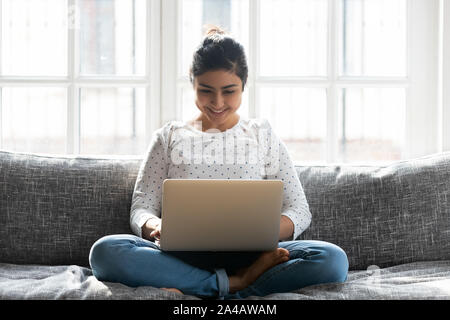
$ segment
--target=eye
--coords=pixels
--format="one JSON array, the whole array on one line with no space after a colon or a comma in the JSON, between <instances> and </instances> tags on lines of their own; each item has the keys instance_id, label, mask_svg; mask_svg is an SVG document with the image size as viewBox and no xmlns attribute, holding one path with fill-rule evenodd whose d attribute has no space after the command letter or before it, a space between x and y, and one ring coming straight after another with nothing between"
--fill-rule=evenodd
<instances>
[{"instance_id":1,"label":"eye","mask_svg":"<svg viewBox=\"0 0 450 320\"><path fill-rule=\"evenodd\" d=\"M210 90L202 89L198 90L203 93L207 93L212 92Z\"/></svg>"},{"instance_id":2,"label":"eye","mask_svg":"<svg viewBox=\"0 0 450 320\"><path fill-rule=\"evenodd\" d=\"M223 92L226 94L231 94L235 92L232 90L227 90Z\"/></svg>"}]
</instances>

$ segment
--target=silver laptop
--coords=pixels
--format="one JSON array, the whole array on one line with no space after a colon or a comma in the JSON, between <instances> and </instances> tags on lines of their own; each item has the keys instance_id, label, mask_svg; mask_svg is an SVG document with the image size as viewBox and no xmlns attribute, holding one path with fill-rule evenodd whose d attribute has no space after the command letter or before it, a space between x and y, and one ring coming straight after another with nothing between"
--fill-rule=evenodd
<instances>
[{"instance_id":1,"label":"silver laptop","mask_svg":"<svg viewBox=\"0 0 450 320\"><path fill-rule=\"evenodd\" d=\"M283 196L283 182L279 180L212 179L166 179L163 183L162 200L161 231L160 246L162 250L169 251L259 251L274 250L278 246L281 212Z\"/></svg>"}]
</instances>

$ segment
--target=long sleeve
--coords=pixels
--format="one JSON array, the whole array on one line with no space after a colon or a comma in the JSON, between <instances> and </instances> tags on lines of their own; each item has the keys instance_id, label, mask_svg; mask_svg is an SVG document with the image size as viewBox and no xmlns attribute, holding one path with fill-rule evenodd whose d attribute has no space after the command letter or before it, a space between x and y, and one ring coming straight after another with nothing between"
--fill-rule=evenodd
<instances>
[{"instance_id":1,"label":"long sleeve","mask_svg":"<svg viewBox=\"0 0 450 320\"><path fill-rule=\"evenodd\" d=\"M284 188L284 192L282 208L282 215L286 216L294 223L293 241L310 226L312 216L305 194L294 165L286 146L283 141L279 139L271 129L270 125L266 119L264 126L266 129L267 134L265 139L268 144L267 153L268 162L266 168L266 175L267 179L279 179L283 181Z\"/></svg>"},{"instance_id":2,"label":"long sleeve","mask_svg":"<svg viewBox=\"0 0 450 320\"><path fill-rule=\"evenodd\" d=\"M166 125L154 132L146 154L142 162L137 176L133 193L130 214L130 226L133 233L142 238L142 232L141 228L148 219L159 219L161 215L162 182L167 178L168 167L166 154L167 150L167 145L164 136Z\"/></svg>"}]
</instances>

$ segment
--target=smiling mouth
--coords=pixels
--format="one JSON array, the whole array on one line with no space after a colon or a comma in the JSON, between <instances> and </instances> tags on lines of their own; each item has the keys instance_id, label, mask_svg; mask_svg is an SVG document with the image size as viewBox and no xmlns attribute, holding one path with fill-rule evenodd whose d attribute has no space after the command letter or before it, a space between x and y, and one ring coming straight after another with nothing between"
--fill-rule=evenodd
<instances>
[{"instance_id":1,"label":"smiling mouth","mask_svg":"<svg viewBox=\"0 0 450 320\"><path fill-rule=\"evenodd\" d=\"M212 114L220 116L221 115L225 113L228 109L225 109L219 112L216 111L212 109L208 108L208 109Z\"/></svg>"}]
</instances>

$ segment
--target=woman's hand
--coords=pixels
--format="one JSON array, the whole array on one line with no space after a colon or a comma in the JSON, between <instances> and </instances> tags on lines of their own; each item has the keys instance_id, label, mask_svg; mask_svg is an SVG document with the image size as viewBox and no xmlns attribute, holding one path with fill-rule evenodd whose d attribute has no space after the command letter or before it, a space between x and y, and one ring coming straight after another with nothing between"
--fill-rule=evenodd
<instances>
[{"instance_id":1,"label":"woman's hand","mask_svg":"<svg viewBox=\"0 0 450 320\"><path fill-rule=\"evenodd\" d=\"M294 229L294 225L290 218L289 218L286 216L281 216L280 227L280 231L279 240L283 240L281 241L288 240L292 240Z\"/></svg>"},{"instance_id":2,"label":"woman's hand","mask_svg":"<svg viewBox=\"0 0 450 320\"><path fill-rule=\"evenodd\" d=\"M161 219L155 218L151 218L153 219L148 219L144 225L142 227L142 237L145 239L153 241L153 239L158 246L160 244L159 243L161 235Z\"/></svg>"},{"instance_id":3,"label":"woman's hand","mask_svg":"<svg viewBox=\"0 0 450 320\"><path fill-rule=\"evenodd\" d=\"M154 230L150 233L150 237L155 240L155 243L159 246L161 234L161 223L159 223Z\"/></svg>"}]
</instances>

